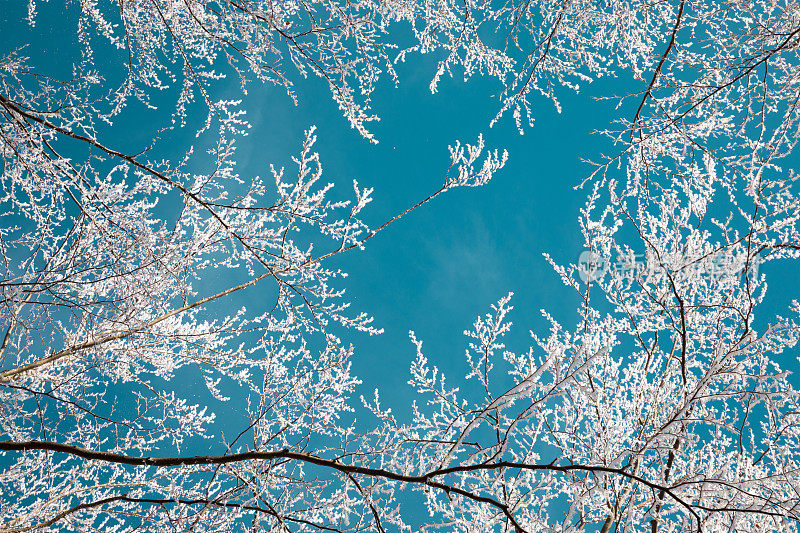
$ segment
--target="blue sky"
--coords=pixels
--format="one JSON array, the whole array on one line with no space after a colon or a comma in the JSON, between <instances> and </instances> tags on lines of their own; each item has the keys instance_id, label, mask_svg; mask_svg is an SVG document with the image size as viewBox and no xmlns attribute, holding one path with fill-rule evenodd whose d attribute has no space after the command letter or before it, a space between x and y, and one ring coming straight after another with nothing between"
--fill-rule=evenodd
<instances>
[{"instance_id":1,"label":"blue sky","mask_svg":"<svg viewBox=\"0 0 800 533\"><path fill-rule=\"evenodd\" d=\"M414 56L397 66L401 84L382 83L373 96L373 108L382 120L371 127L380 143L372 145L350 128L319 78L298 81L300 101L296 107L280 88L251 85L243 104L253 127L248 137L239 143L239 172L243 177L268 174L270 162L291 172L291 157L299 152L304 130L315 124L319 140L316 146L325 170L324 178L349 193L353 178L363 187L375 187L374 200L363 217L374 227L436 190L442 184L449 161L447 146L458 140L472 143L482 131L488 147L509 150L509 163L486 187L451 190L372 238L364 251L352 251L332 261L351 275L343 282L355 310L370 313L385 333L375 338L353 332L345 339L357 346L352 369L364 382L359 393L367 396L379 386L386 405L401 413L408 409L413 396L406 382L414 348L407 335L413 328L431 362L445 371L452 383L463 377L464 329L509 291L514 291L512 320L517 326L509 339L510 349L526 350L530 343L528 331L545 332L549 326L539 312L543 307L570 329L578 301L573 291L563 286L541 254L546 251L560 264L576 261L583 247L577 219L587 191L573 189L592 169L579 160L612 150L607 140L590 132L607 127L617 112L610 101L595 101L590 97L642 89L639 82L601 79L578 94L562 91L563 113L544 99L535 100L535 125L520 136L510 117L489 128L498 107L497 86L475 78L466 84L459 77L443 80L436 95L428 89L437 58ZM47 21L59 17L57 1L47 5L56 14L44 16L34 31L19 23L25 8L18 2L5 6L0 37L0 56L24 42L31 43L27 51L43 68L65 68L76 51L69 24L47 26ZM126 149L146 141L151 133L147 116L133 109L108 130L108 144ZM789 292L781 288L797 288L796 273L773 263L766 268L772 284L764 312L785 310ZM259 306L262 294L249 290L229 303ZM233 79L225 97L237 95ZM174 137L191 139L189 129ZM163 105L169 105L170 95L164 95Z\"/></svg>"},{"instance_id":2,"label":"blue sky","mask_svg":"<svg viewBox=\"0 0 800 533\"><path fill-rule=\"evenodd\" d=\"M498 109L498 86L481 79L444 78L436 95L428 89L436 67L436 57L415 55L397 65L400 81L397 87L384 79L372 97L373 109L382 119L370 127L380 143L372 145L351 129L331 99L324 81L314 77L296 82L299 103L296 107L281 88L250 84L248 96L242 96L234 79L220 97L241 98L252 126L249 136L238 144L239 174L267 176L270 163L292 170L291 156L298 154L304 131L315 124L325 180L334 182L344 192L350 191L352 179L375 189L374 200L363 217L374 227L439 188L449 162L447 147L455 141L473 142L482 131L488 147L509 150L509 164L487 186L451 190L380 233L363 251L353 251L335 259L335 264L351 274L344 284L355 309L373 315L385 334L373 338L357 333L348 338L357 348L353 370L364 380L364 393L379 385L390 402L394 396L399 410L408 405L407 370L414 352L407 333L412 328L425 343L428 357L457 380L463 373L464 329L508 291L514 291L514 349L527 349L529 330L542 331L548 327L539 310L545 308L571 330L577 300L575 294L562 285L541 254L546 251L560 264L576 261L583 248L576 217L587 192L573 188L591 169L579 160L614 151L607 139L591 132L608 126L618 112L610 101L594 101L592 97L641 89L640 82L616 79L584 84L580 95L566 90L561 92L562 113L543 97L535 100L535 125L520 136L510 116L490 129L488 125ZM0 54L27 43L24 51L42 70L67 74L79 51L74 35L73 11L56 2L45 5L33 30L24 23L25 5L20 1L4 8ZM168 112L174 95L166 93L157 101L164 108L148 112L135 105L103 133L109 145L137 152L152 136L152 119ZM767 267L777 284L794 283L794 275L773 264ZM772 290L768 303L775 310L786 307L780 291ZM192 128L170 135L183 142L192 142ZM247 292L235 304L260 299L258 292Z\"/></svg>"},{"instance_id":3,"label":"blue sky","mask_svg":"<svg viewBox=\"0 0 800 533\"><path fill-rule=\"evenodd\" d=\"M346 284L355 306L373 314L386 333L380 337L358 339L354 370L368 383L402 388L413 351L407 332L413 328L424 342L431 358L459 370L464 347L462 331L499 298L514 290L515 320L524 336L537 323L544 326L538 311L544 306L558 315L569 316L574 303L541 255L546 250L558 261L575 261L582 243L577 224L577 211L584 201L584 193L572 189L589 168L578 160L605 145L604 140L588 132L608 122L608 105L573 97L560 116L551 105L544 101L534 128L521 137L509 119L491 129L487 127L497 105L487 84L448 79L438 94L431 95L427 85L435 67L431 57L400 65L400 87L382 86L374 97L374 107L383 120L373 128L380 144L372 146L358 136L337 113L332 102L325 100L316 79L308 82L312 88L298 107L272 114L272 106L282 105L280 94L262 99L253 90L247 109L256 109L252 138L257 143L292 131L290 137L301 138L303 128L312 123L318 125L318 148L328 179L340 183L356 177L362 186L375 186L374 201L365 217L375 225L439 188L449 161L447 147L457 139L472 143L482 131L488 146L509 149L509 163L486 187L451 190L376 236L362 252L352 252L338 261L351 275ZM270 102L266 108L259 108L258 100ZM285 136L274 144L285 145ZM287 156L274 154L281 161Z\"/></svg>"},{"instance_id":4,"label":"blue sky","mask_svg":"<svg viewBox=\"0 0 800 533\"><path fill-rule=\"evenodd\" d=\"M291 156L298 153L304 130L315 124L325 177L347 193L353 179L375 188L374 201L363 216L374 227L439 188L448 164L447 146L457 140L472 142L483 131L487 146L509 150L509 164L486 187L453 190L429 203L372 239L364 251L353 251L334 260L351 275L344 283L355 308L373 315L386 334L371 338L356 333L351 339L358 349L353 365L368 392L377 385L398 395L400 405L409 398L403 393L407 367L414 353L407 334L412 328L425 343L430 359L460 375L464 341L461 332L501 297L513 290L515 337L525 349L528 329L539 330L547 327L538 310L545 308L568 327L578 300L561 283L541 255L545 251L561 264L577 260L582 242L576 221L587 191L572 189L591 170L580 158L597 158L599 153L614 151L607 139L590 132L607 127L618 112L610 101L594 101L592 97L643 89L639 81L612 79L583 85L581 94L561 91L562 113L544 98L534 99L536 124L520 136L509 116L492 128L487 127L499 105L497 85L474 77L468 84L458 77L443 79L436 95L428 87L436 68L436 57L414 55L397 65L400 81L398 87L384 79L372 97L373 109L382 119L371 127L380 143L372 145L351 129L331 99L324 81L314 77L296 80L300 103L295 107L281 88L251 84L243 103L253 128L238 147L239 174L267 176L270 163L291 169ZM34 29L24 23L25 2L10 2L3 8L0 55L27 43L23 53L44 71L67 76L80 51L74 35L75 8L56 2L44 4ZM137 152L152 136L152 119L168 113L174 95L167 92L157 101L164 108L147 112L135 105L103 134L109 145ZM777 312L786 308L788 291L780 291L782 286L797 287L796 274L775 263L766 266L772 285L766 306ZM234 79L219 97L243 98ZM194 142L191 128L171 135L181 142Z\"/></svg>"}]
</instances>

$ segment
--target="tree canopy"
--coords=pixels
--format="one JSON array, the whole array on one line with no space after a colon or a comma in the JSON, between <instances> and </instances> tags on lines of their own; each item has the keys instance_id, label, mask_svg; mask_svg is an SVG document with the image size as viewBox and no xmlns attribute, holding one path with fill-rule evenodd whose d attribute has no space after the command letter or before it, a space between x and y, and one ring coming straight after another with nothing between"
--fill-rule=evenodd
<instances>
[{"instance_id":1,"label":"tree canopy","mask_svg":"<svg viewBox=\"0 0 800 533\"><path fill-rule=\"evenodd\" d=\"M117 3L68 0L57 27L72 36L71 64L49 64L16 32L0 39L0 433L0 531L414 531L770 531L797 531L800 517L800 400L793 371L800 324L798 300L777 314L764 306L768 277L760 266L778 260L800 268L800 191L794 166L800 119L800 7L793 2L467 1L124 0ZM241 173L238 149L247 142L248 111L240 100L256 85L274 84L302 102L305 78L322 79L341 116L368 143L379 142L371 129L381 112L371 98L379 83L401 81L396 65L428 56L435 58L429 90L447 92L445 78L482 79L497 89L495 123L512 120L521 135L533 128L536 106L560 105L564 95L603 77L626 78L630 92L606 95L619 114L603 131L614 151L588 155L592 169L575 185L587 198L578 218L586 252L572 265L546 258L578 303L575 323L561 324L540 303L551 330L521 351L505 346L513 295L504 296L467 331L463 378L447 378L411 331L410 383L416 399L407 418L383 406L381 392L359 399L350 361L360 353L342 332L381 333L380 324L348 301L340 254L368 253L371 239L416 209L436 209L436 198L462 186L481 189L509 160L502 147L487 147L483 137L452 143L440 186L376 226L363 221L374 191L353 181L336 187L324 179L314 127L308 129L290 168L272 168L267 178ZM235 405L242 431L235 435L214 434L216 413L178 384L176 376L189 367L203 376L207 397ZM120 118L140 112L149 117L134 135L145 140L136 151L121 145ZM25 25L54 24L54 2L29 0ZM221 305L254 285L269 297L243 308ZM424 504L427 523L419 527L407 513ZM194 453L197 439L208 440L208 453Z\"/></svg>"}]
</instances>

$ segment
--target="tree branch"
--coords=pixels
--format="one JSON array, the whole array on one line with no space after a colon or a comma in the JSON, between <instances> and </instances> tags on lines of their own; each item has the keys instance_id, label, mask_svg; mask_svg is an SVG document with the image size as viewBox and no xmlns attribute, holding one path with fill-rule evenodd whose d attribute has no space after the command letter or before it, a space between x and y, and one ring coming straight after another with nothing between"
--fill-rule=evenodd
<instances>
[{"instance_id":1,"label":"tree branch","mask_svg":"<svg viewBox=\"0 0 800 533\"><path fill-rule=\"evenodd\" d=\"M173 467L193 465L221 465L256 460L274 460L279 459L303 462L331 469L347 475L364 475L403 483L424 485L449 493L454 493L480 503L489 504L503 512L510 523L520 531L525 531L513 516L508 506L492 498L484 496L434 480L444 475L511 468L532 471L604 473L613 474L635 481L655 491L662 491L690 513L700 525L700 516L690 503L678 496L670 487L649 481L624 469L597 465L580 465L531 464L505 461L484 464L462 465L439 469L418 475L403 474L384 469L345 464L311 454L292 451L288 449L269 451L251 451L222 455L175 457L130 456L122 454L92 450L73 445L41 440L22 441L0 441L0 451L27 451L44 450L69 454L84 459L136 466L155 467Z\"/></svg>"}]
</instances>

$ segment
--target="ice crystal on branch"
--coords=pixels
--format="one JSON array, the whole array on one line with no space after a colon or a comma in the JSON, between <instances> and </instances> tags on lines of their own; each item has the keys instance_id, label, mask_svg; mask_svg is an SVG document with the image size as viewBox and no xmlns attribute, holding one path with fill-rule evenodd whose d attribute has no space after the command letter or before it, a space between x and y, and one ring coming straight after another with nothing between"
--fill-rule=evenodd
<instances>
[{"instance_id":1,"label":"ice crystal on branch","mask_svg":"<svg viewBox=\"0 0 800 533\"><path fill-rule=\"evenodd\" d=\"M796 170L799 16L794 3L635 2L320 1L316 2L127 0L119 3L73 0L58 23L70 36L64 63L42 67L22 42L0 55L0 455L0 531L52 530L333 531L688 531L797 531L800 482L798 396L790 366L800 335L797 301L782 315L764 306L769 262L800 260L800 205ZM322 170L313 127L307 131L292 166L270 169L270 178L242 174L236 151L250 130L241 99L254 84L277 84L298 102L302 77L322 81L345 120L371 142L372 95L383 79L398 83L397 62L414 61L418 54L435 55L429 91L445 93L448 76L490 77L500 90L493 124L510 114L520 132L532 125L536 103L549 100L560 111L560 95L606 75L625 79L626 93L606 96L617 103L618 119L605 130L615 147L584 181L588 199L578 218L585 254L576 265L553 265L556 277L576 295L576 324L567 327L537 302L549 331L518 349L511 330L509 293L467 331L464 378L444 372L413 332L410 384L416 398L409 417L395 415L384 392L357 406L350 398L359 382L349 367L357 348L342 341L342 331L381 332L367 313L349 308L342 271L329 259L365 247L382 229L451 188L484 186L507 162L507 152L455 142L443 185L382 224L369 227L361 219L374 191L352 182L352 197L336 197ZM131 150L120 130L138 112L149 127L144 143ZM25 23L42 26L52 3L29 0ZM426 506L425 524L418 526L406 511L419 500ZM231 302L245 292L253 303L244 308ZM205 392L182 386L189 378L205 385Z\"/></svg>"}]
</instances>

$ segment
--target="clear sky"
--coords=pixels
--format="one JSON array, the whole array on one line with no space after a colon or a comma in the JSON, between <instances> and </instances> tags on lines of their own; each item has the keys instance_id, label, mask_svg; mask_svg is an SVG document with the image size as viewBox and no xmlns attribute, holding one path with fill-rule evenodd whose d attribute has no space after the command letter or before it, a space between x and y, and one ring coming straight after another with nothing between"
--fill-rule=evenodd
<instances>
[{"instance_id":1,"label":"clear sky","mask_svg":"<svg viewBox=\"0 0 800 533\"><path fill-rule=\"evenodd\" d=\"M407 334L412 328L424 342L427 357L449 375L451 384L463 377L464 329L508 291L514 291L512 320L517 326L509 339L512 349L525 350L530 345L528 330L543 332L549 327L538 310L545 308L569 328L578 299L562 284L542 256L545 251L561 264L577 261L583 245L577 219L587 191L573 189L590 170L579 158L596 158L600 152L612 150L607 140L590 132L606 127L616 114L612 103L594 101L591 97L638 87L619 80L601 80L576 94L563 90L561 114L545 99L536 100L535 125L520 136L510 116L490 129L488 125L499 105L496 86L475 78L466 84L458 77L443 80L436 95L428 89L437 58L414 55L398 66L399 87L384 81L373 95L373 108L382 120L371 127L380 143L372 145L351 129L328 94L324 81L314 78L298 82L299 105L295 106L281 89L253 84L243 102L253 129L239 145L239 174L267 176L270 162L291 172L291 157L299 152L304 130L316 124L324 178L349 193L353 179L376 190L364 217L373 227L433 192L442 184L449 161L447 146L457 140L472 143L482 131L488 147L508 149L509 162L486 187L454 189L414 212L370 240L364 251L350 251L333 263L351 274L343 283L355 310L371 314L385 333L375 337L354 333L347 339L357 346L352 369L364 382L361 392L366 396L379 386L386 406L403 413L409 406L408 368L415 352ZM22 1L10 1L0 7L0 56L27 42L25 53L40 62L42 70L65 68L75 56L77 48L70 24L58 24L60 2L48 4L54 13L41 15L39 26L32 30L20 22L26 11ZM109 145L134 147L146 141L152 130L146 117L131 111L108 130ZM785 310L784 286L797 287L796 274L770 264L772 291L766 305ZM258 305L263 294L251 289L231 301L230 305ZM227 97L236 97L236 85L232 79ZM163 105L169 105L172 96L164 94Z\"/></svg>"},{"instance_id":2,"label":"clear sky","mask_svg":"<svg viewBox=\"0 0 800 533\"><path fill-rule=\"evenodd\" d=\"M579 95L563 89L561 114L544 98L535 99L535 125L520 136L510 116L490 129L488 125L499 107L498 86L480 79L444 78L436 95L428 87L436 68L436 57L413 55L397 65L400 81L397 87L385 79L373 95L373 109L382 119L370 127L380 143L370 144L347 125L320 78L298 79L299 105L295 106L282 89L251 84L248 95L242 96L235 79L230 81L225 98L242 98L252 126L249 137L239 142L239 174L268 176L269 165L292 167L291 156L298 154L304 130L315 124L324 176L347 194L353 179L376 190L364 218L374 227L439 188L449 162L447 147L455 141L473 142L482 131L488 147L508 149L509 162L486 187L453 189L372 238L364 251L353 251L335 260L351 276L343 283L356 310L371 314L386 333L373 338L354 333L351 340L357 347L353 370L364 380L364 393L380 386L389 402L394 397L401 412L408 403L407 370L414 353L407 333L412 328L425 343L427 356L455 379L461 378L465 339L461 333L496 300L513 290L515 348L526 349L529 330L542 331L548 327L539 310L544 308L571 329L570 319L577 304L575 294L562 285L541 254L547 251L558 263L576 262L583 245L576 218L587 191L573 189L592 168L579 158L597 159L599 153L614 151L607 139L591 132L608 126L618 112L610 101L596 101L591 97L642 89L632 80L604 80L584 85ZM67 76L80 50L74 34L75 10L56 2L45 5L33 29L23 22L26 12L24 2L8 2L1 13L0 55L26 44L23 51L42 71ZM103 133L109 144L136 151L151 139L154 117L164 117L175 96L167 91L157 103L164 108L148 112L134 106ZM771 264L772 284L796 283L796 275ZM777 310L786 306L780 290L773 291L767 303ZM262 296L252 290L231 304L251 304ZM191 127L174 137L192 143ZM95 62L102 75L104 62L121 60L110 56Z\"/></svg>"},{"instance_id":3,"label":"clear sky","mask_svg":"<svg viewBox=\"0 0 800 533\"><path fill-rule=\"evenodd\" d=\"M355 308L372 314L386 333L375 339L356 334L352 340L359 349L353 366L368 386L403 387L413 351L407 332L413 328L429 349L431 358L460 361L465 343L461 332L499 298L514 290L514 320L524 343L528 328L547 327L539 313L541 307L566 318L576 301L560 283L541 253L547 251L559 262L577 261L582 242L577 225L578 210L585 200L585 192L572 189L591 169L578 158L595 156L610 144L590 131L606 126L614 115L611 103L591 101L589 94L602 94L593 87L580 95L564 91L560 115L550 102L539 98L535 126L520 136L510 116L490 129L488 125L498 109L497 86L476 78L465 84L460 77L443 79L438 94L431 94L428 86L436 68L436 57L415 55L397 65L400 81L396 88L386 79L373 95L373 108L382 120L371 125L379 144L371 144L351 129L330 97L326 84L316 77L298 81L299 104L295 107L282 89L251 84L245 97L232 79L225 98L242 98L252 126L249 136L238 144L239 175L268 175L270 164L292 171L291 157L299 153L304 130L315 124L325 181L332 181L347 195L353 179L376 190L364 217L374 227L441 187L449 161L448 146L458 140L472 144L482 131L488 147L509 150L509 162L486 187L453 189L373 238L363 252L354 251L336 260L351 275L344 283ZM27 43L24 53L45 71L50 69L65 77L79 50L74 34L74 11L53 3L39 14L36 29L24 25L25 7L21 1L4 10L0 54ZM135 104L102 134L109 144L136 152L149 142L153 129L152 117L169 113L172 93L155 102L164 108L148 112ZM189 127L181 140L193 143ZM102 74L104 60L96 62Z\"/></svg>"}]
</instances>

